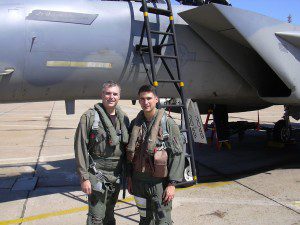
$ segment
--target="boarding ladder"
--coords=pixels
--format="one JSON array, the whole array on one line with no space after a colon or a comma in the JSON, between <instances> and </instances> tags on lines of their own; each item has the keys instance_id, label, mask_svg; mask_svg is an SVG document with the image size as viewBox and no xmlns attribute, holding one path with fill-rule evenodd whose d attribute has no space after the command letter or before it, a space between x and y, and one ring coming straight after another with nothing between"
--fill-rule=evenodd
<instances>
[{"instance_id":1,"label":"boarding ladder","mask_svg":"<svg viewBox=\"0 0 300 225\"><path fill-rule=\"evenodd\" d=\"M140 41L136 48L137 51L140 55L148 78L151 85L158 87L159 83L172 83L180 95L181 100L181 104L174 104L160 105L164 108L180 108L181 114L181 131L186 133L188 145L189 153L188 157L190 158L193 180L185 183L189 184L193 184L197 182L196 170L195 166L193 146L192 135L189 126L185 126L185 124L189 124L187 106L187 100L184 94L184 83L181 79L181 71L178 54L178 50L175 31L173 14L170 0L166 0L167 9L158 8L156 2L149 7L146 0L141 0L142 5L140 9L144 15L144 21ZM158 16L165 16L169 18L169 24L166 31L155 30L151 29L148 14L155 14ZM169 75L169 79L158 79L155 66L155 60L160 59ZM176 72L172 72L166 61L171 60L175 61L176 67ZM168 48L166 47L173 48L173 54L167 55L162 53L162 48ZM152 44L152 37L162 37L159 35L163 35L159 44L155 45ZM150 70L146 64L145 55L149 56L150 62ZM147 40L147 45L143 45L143 41L146 36ZM168 36L171 40L171 42L166 40Z\"/></svg>"}]
</instances>

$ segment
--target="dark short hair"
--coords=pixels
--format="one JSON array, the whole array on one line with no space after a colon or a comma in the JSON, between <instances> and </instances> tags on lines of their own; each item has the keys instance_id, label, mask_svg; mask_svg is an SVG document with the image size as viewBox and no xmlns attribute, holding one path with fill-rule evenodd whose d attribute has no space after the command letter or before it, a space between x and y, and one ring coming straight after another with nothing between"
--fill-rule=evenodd
<instances>
[{"instance_id":1,"label":"dark short hair","mask_svg":"<svg viewBox=\"0 0 300 225\"><path fill-rule=\"evenodd\" d=\"M138 93L139 96L141 94L139 93L146 92L151 92L156 96L157 96L156 92L155 87L154 87L151 85L144 85L140 87Z\"/></svg>"}]
</instances>

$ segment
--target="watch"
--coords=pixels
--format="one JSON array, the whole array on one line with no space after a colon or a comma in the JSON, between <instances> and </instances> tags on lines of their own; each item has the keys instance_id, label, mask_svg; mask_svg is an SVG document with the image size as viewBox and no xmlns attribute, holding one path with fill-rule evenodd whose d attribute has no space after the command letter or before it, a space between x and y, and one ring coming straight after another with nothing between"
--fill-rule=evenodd
<instances>
[{"instance_id":1,"label":"watch","mask_svg":"<svg viewBox=\"0 0 300 225\"><path fill-rule=\"evenodd\" d=\"M172 180L171 179L168 183L168 185L170 185L174 186L179 182Z\"/></svg>"}]
</instances>

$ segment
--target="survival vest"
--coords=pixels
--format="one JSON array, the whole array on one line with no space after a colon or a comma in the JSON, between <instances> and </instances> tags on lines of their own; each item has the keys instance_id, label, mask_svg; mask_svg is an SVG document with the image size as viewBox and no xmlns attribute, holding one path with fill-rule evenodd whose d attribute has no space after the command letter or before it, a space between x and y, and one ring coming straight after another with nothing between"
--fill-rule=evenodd
<instances>
[{"instance_id":1,"label":"survival vest","mask_svg":"<svg viewBox=\"0 0 300 225\"><path fill-rule=\"evenodd\" d=\"M93 146L98 142L99 142L98 138L99 122L101 121L105 131L108 137L108 144L112 147L118 145L119 143L126 144L128 143L128 139L129 137L127 129L127 126L125 120L125 115L119 107L116 107L117 114L117 118L115 119L118 119L120 123L120 130L116 131L111 122L108 115L106 113L102 107L95 106L93 109L94 113L94 120L92 126L88 135L89 137L89 146Z\"/></svg>"},{"instance_id":2,"label":"survival vest","mask_svg":"<svg viewBox=\"0 0 300 225\"><path fill-rule=\"evenodd\" d=\"M147 173L153 176L162 178L167 176L168 174L167 166L168 156L166 149L166 142L169 138L169 134L167 130L167 117L164 109L159 109L157 114L153 121L149 131L145 134L142 127L144 123L143 112L141 111L138 115L135 121L130 140L126 150L128 160L133 163L134 170L138 172Z\"/></svg>"}]
</instances>

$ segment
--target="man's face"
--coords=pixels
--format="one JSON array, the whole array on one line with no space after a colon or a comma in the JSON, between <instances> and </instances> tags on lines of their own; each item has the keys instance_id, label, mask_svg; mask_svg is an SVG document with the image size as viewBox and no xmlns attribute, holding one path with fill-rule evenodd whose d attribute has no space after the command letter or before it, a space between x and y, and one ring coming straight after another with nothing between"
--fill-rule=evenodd
<instances>
[{"instance_id":1,"label":"man's face","mask_svg":"<svg viewBox=\"0 0 300 225\"><path fill-rule=\"evenodd\" d=\"M107 87L103 90L102 95L102 102L105 109L114 109L118 103L118 102L120 98L120 90L118 86L113 86L115 87Z\"/></svg>"},{"instance_id":2,"label":"man's face","mask_svg":"<svg viewBox=\"0 0 300 225\"><path fill-rule=\"evenodd\" d=\"M141 92L139 95L139 102L143 111L146 112L150 112L156 108L156 104L158 103L158 97L151 92Z\"/></svg>"}]
</instances>

